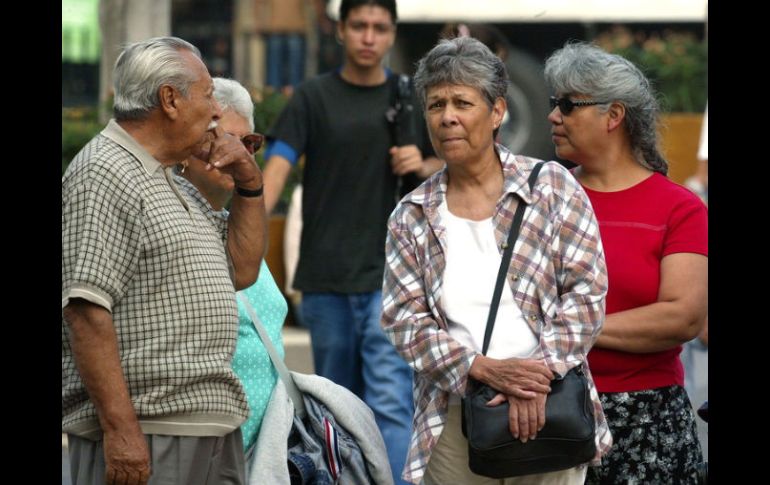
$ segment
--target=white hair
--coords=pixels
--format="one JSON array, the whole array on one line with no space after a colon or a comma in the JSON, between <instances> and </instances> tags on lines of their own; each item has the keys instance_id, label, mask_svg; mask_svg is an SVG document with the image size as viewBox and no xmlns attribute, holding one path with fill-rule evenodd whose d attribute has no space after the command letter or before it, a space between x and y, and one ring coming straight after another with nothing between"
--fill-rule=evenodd
<instances>
[{"instance_id":1,"label":"white hair","mask_svg":"<svg viewBox=\"0 0 770 485\"><path fill-rule=\"evenodd\" d=\"M253 115L254 107L252 99L248 91L238 82L234 80L220 77L213 78L214 90L214 96L223 111L230 109L239 115L248 120L250 130L253 132L255 128Z\"/></svg>"},{"instance_id":2,"label":"white hair","mask_svg":"<svg viewBox=\"0 0 770 485\"><path fill-rule=\"evenodd\" d=\"M187 41L176 37L157 37L127 45L117 59L114 69L114 115L117 120L141 120L146 118L150 112L160 105L159 90L162 85L171 85L186 97L192 84L198 80L185 61L182 52L187 50L200 59L200 51Z\"/></svg>"}]
</instances>

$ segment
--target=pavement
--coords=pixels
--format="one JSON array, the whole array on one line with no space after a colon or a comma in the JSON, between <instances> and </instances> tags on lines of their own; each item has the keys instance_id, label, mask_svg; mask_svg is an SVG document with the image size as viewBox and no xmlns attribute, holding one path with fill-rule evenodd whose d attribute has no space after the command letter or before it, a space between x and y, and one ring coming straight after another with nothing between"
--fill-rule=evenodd
<instances>
[{"instance_id":1,"label":"pavement","mask_svg":"<svg viewBox=\"0 0 770 485\"><path fill-rule=\"evenodd\" d=\"M312 357L312 350L310 344L310 335L307 329L294 326L290 327L286 326L283 330L282 334L285 352L285 356L284 360L288 368L293 371L310 374L314 373L314 369Z\"/></svg>"}]
</instances>

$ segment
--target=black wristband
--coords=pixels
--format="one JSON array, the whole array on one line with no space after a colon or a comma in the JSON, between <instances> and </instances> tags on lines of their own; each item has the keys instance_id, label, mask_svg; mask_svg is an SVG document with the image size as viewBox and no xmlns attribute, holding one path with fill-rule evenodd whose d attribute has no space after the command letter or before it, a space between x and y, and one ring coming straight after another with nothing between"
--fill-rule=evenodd
<instances>
[{"instance_id":1,"label":"black wristband","mask_svg":"<svg viewBox=\"0 0 770 485\"><path fill-rule=\"evenodd\" d=\"M237 194L243 197L258 197L262 195L263 193L264 184L255 190L251 190L236 186L236 190Z\"/></svg>"}]
</instances>

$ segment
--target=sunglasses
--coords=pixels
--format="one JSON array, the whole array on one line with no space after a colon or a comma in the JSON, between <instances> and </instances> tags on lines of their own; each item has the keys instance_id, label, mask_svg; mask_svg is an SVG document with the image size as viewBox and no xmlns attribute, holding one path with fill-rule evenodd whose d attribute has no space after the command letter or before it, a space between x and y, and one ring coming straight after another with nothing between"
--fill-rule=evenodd
<instances>
[{"instance_id":1,"label":"sunglasses","mask_svg":"<svg viewBox=\"0 0 770 485\"><path fill-rule=\"evenodd\" d=\"M242 137L241 141L249 153L253 155L260 149L263 144L264 140L264 135L257 133L251 133Z\"/></svg>"},{"instance_id":2,"label":"sunglasses","mask_svg":"<svg viewBox=\"0 0 770 485\"><path fill-rule=\"evenodd\" d=\"M551 110L558 106L562 115L569 115L575 107L588 106L602 104L606 102L585 100L573 101L567 97L557 98L554 96L550 96L549 101Z\"/></svg>"}]
</instances>

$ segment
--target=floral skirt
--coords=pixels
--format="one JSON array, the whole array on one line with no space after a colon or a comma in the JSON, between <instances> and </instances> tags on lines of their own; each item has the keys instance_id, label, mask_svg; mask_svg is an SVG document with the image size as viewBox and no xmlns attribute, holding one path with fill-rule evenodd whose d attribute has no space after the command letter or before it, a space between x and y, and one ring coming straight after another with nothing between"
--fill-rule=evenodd
<instances>
[{"instance_id":1,"label":"floral skirt","mask_svg":"<svg viewBox=\"0 0 770 485\"><path fill-rule=\"evenodd\" d=\"M700 445L697 435L694 412L684 387L675 386L632 392L610 393L599 393L603 408L613 439L612 449L602 458L601 467L589 467L585 484L698 484L698 469L703 461Z\"/></svg>"}]
</instances>

